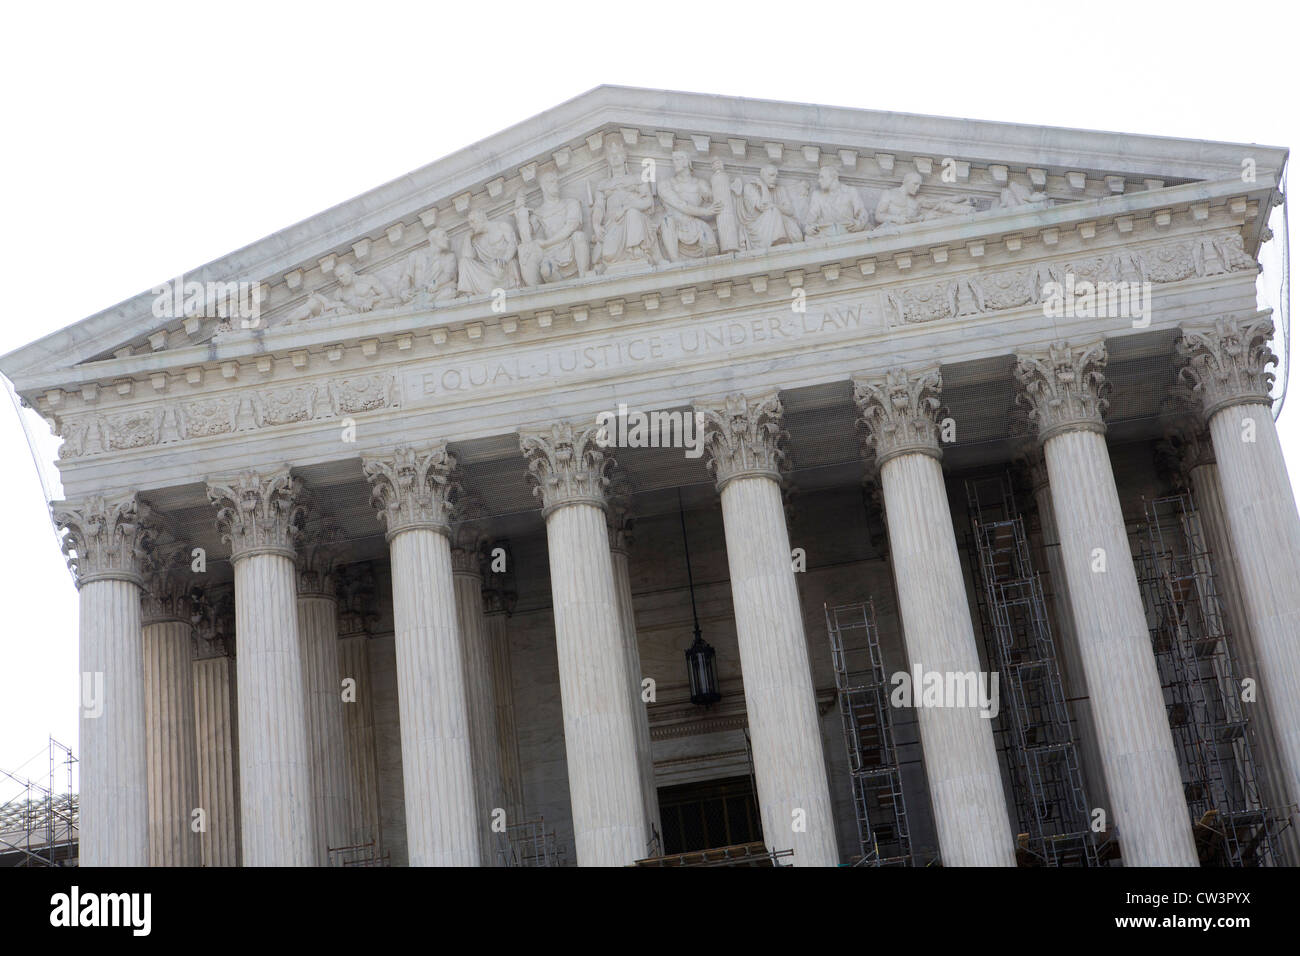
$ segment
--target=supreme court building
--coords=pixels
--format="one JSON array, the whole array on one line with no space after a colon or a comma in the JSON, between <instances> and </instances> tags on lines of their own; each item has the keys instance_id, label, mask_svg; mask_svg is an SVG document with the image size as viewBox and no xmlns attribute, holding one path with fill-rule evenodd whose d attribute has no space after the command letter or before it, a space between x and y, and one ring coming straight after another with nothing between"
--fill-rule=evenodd
<instances>
[{"instance_id":1,"label":"supreme court building","mask_svg":"<svg viewBox=\"0 0 1300 956\"><path fill-rule=\"evenodd\" d=\"M122 865L620 865L732 859L796 865L1285 865L1299 858L1291 824L1300 795L1300 525L1272 416L1274 316L1257 300L1258 261L1288 153L1285 149L602 87L3 357L0 369L59 437L63 499L51 505L80 588L81 862ZM979 686L977 702L949 692Z\"/></svg>"}]
</instances>

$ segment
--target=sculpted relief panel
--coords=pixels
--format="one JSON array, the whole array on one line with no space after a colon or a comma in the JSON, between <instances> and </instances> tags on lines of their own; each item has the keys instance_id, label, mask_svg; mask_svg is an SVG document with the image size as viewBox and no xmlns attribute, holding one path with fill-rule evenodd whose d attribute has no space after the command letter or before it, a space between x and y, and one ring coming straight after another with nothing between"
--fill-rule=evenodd
<instances>
[{"instance_id":1,"label":"sculpted relief panel","mask_svg":"<svg viewBox=\"0 0 1300 956\"><path fill-rule=\"evenodd\" d=\"M515 192L509 213L491 215L482 206L469 210L462 226L430 227L426 241L396 262L381 263L366 273L343 261L333 268L333 283L311 292L288 313L289 322L402 307L428 308L463 299L595 275L646 270L730 253L762 252L774 247L851 234L863 234L944 218L1053 202L1046 194L1011 178L997 196L957 197L937 193L917 171L909 169L896 186L883 188L842 182L840 168L827 162L814 170L785 171L775 163L754 167L717 158L696 158L685 148L672 149L669 167L653 156L630 161L624 137L614 132L604 138L602 169L562 185L558 169L550 163L536 170L534 185L524 184Z\"/></svg>"}]
</instances>

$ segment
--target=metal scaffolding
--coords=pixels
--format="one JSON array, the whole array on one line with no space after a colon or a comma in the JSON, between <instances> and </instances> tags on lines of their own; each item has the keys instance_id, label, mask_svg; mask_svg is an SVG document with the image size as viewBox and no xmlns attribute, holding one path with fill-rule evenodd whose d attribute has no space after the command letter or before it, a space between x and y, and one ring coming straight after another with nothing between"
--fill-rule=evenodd
<instances>
[{"instance_id":1,"label":"metal scaffolding","mask_svg":"<svg viewBox=\"0 0 1300 956\"><path fill-rule=\"evenodd\" d=\"M1242 677L1233 655L1218 596L1212 562L1192 496L1187 493L1143 501L1144 521L1137 535L1136 564L1171 727L1202 863L1229 866L1285 865L1278 835L1287 816L1264 805L1254 756L1256 745L1247 707L1242 702Z\"/></svg>"},{"instance_id":2,"label":"metal scaffolding","mask_svg":"<svg viewBox=\"0 0 1300 956\"><path fill-rule=\"evenodd\" d=\"M558 845L555 830L546 831L543 818L539 818L507 826L503 832L498 833L497 857L499 865L506 867L560 867L564 865L563 854Z\"/></svg>"},{"instance_id":3,"label":"metal scaffolding","mask_svg":"<svg viewBox=\"0 0 1300 956\"><path fill-rule=\"evenodd\" d=\"M22 788L17 795L0 806L0 858L6 866L45 867L75 865L77 859L78 801L72 785L72 767L76 760L70 748L58 742L52 736L48 738L48 781L45 785L2 769L0 774ZM66 789L56 793L56 786L66 772Z\"/></svg>"},{"instance_id":4,"label":"metal scaffolding","mask_svg":"<svg viewBox=\"0 0 1300 956\"><path fill-rule=\"evenodd\" d=\"M990 663L1001 675L1001 723L1020 830L1017 853L1023 865L1096 866L1099 858L1089 820L1081 772L1040 578L1032 566L1023 519L1016 507L1009 477L1005 474L965 482L977 562L977 601Z\"/></svg>"},{"instance_id":5,"label":"metal scaffolding","mask_svg":"<svg viewBox=\"0 0 1300 956\"><path fill-rule=\"evenodd\" d=\"M872 603L828 607L825 611L848 761L861 854L854 865L876 866L912 864L912 849L889 701L889 685L880 648Z\"/></svg>"}]
</instances>

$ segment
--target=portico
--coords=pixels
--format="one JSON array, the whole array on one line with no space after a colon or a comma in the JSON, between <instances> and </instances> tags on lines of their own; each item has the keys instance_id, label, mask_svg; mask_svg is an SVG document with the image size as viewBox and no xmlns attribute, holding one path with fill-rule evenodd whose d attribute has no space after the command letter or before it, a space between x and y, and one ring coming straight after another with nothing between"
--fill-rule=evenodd
<instances>
[{"instance_id":1,"label":"portico","mask_svg":"<svg viewBox=\"0 0 1300 956\"><path fill-rule=\"evenodd\" d=\"M1050 588L1041 613L1066 722L1079 828L1126 865L1196 866L1198 807L1185 795L1199 768L1185 758L1140 534L1150 501L1173 493L1157 466L1157 446L1175 431L1210 434L1222 497L1189 505L1218 511L1211 557L1216 653L1258 664L1259 699L1244 711L1263 728L1218 806L1300 800L1300 660L1286 582L1300 579L1300 526L1269 411L1271 317L1258 307L1254 279L1285 152L1256 147L1258 179L1242 183L1238 147L1060 130L1044 141L1015 126L757 103L733 111L719 98L602 88L494 138L488 170L467 150L204 268L197 275L258 282L258 315L154 315L147 294L1 360L0 367L63 438L61 524L82 595L82 669L104 682L103 716L82 713L83 860L120 863L492 865L510 861L513 828L541 819L577 865L616 866L695 846L658 808L665 788L743 780L765 845L800 867L853 862L886 837L878 805L862 809L838 711L847 697L827 636L825 608L871 602L883 670L984 674L1006 669L976 536L990 520L969 489L992 475L1018 490L1000 504ZM1010 701L999 719L970 708L892 708L893 761L913 863L1010 866L1039 852L1025 813L1036 787ZM651 446L600 426L623 407L701 422L703 448ZM1048 308L1049 286L1139 282L1150 315ZM717 658L721 701L691 705L684 664L693 604ZM681 522L689 526L690 584L682 560ZM1017 462L1042 455L1036 483ZM210 828L193 839L193 809Z\"/></svg>"}]
</instances>

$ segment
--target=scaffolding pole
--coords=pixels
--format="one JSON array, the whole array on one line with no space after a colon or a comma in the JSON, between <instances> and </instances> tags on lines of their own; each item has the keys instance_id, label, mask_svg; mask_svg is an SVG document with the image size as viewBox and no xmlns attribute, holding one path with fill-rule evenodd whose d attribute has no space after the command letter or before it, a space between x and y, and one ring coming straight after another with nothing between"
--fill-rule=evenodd
<instances>
[{"instance_id":1,"label":"scaffolding pole","mask_svg":"<svg viewBox=\"0 0 1300 956\"><path fill-rule=\"evenodd\" d=\"M1143 500L1144 521L1137 534L1136 553L1139 580L1188 805L1203 864L1236 867L1285 865L1279 835L1288 815L1265 805L1259 785L1253 728L1242 698L1242 677L1235 660L1220 603L1212 561L1191 494Z\"/></svg>"},{"instance_id":2,"label":"scaffolding pole","mask_svg":"<svg viewBox=\"0 0 1300 956\"><path fill-rule=\"evenodd\" d=\"M1077 748L1073 736L1040 577L1033 567L1023 518L1017 510L1009 476L1004 474L965 482L977 564L977 602L990 663L1001 673L1001 715L1015 806L1020 825L1017 854L1023 865L1098 866L1098 852L1089 821Z\"/></svg>"},{"instance_id":3,"label":"scaffolding pole","mask_svg":"<svg viewBox=\"0 0 1300 956\"><path fill-rule=\"evenodd\" d=\"M889 686L880 647L872 602L825 609L848 762L861 853L854 866L911 865L912 849L889 699Z\"/></svg>"}]
</instances>

